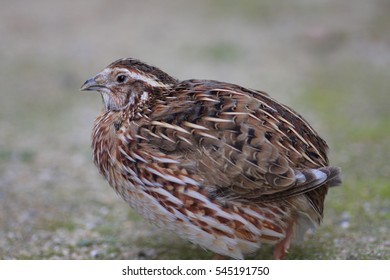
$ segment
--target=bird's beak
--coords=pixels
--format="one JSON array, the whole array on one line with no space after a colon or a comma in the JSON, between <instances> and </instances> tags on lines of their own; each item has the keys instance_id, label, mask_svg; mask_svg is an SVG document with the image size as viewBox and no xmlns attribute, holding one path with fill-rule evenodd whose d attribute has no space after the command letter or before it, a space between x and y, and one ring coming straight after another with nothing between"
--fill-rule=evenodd
<instances>
[{"instance_id":1,"label":"bird's beak","mask_svg":"<svg viewBox=\"0 0 390 280\"><path fill-rule=\"evenodd\" d=\"M99 90L103 88L104 86L100 84L99 83L96 78L97 77L94 77L89 79L81 86L80 90L83 91L88 91Z\"/></svg>"}]
</instances>

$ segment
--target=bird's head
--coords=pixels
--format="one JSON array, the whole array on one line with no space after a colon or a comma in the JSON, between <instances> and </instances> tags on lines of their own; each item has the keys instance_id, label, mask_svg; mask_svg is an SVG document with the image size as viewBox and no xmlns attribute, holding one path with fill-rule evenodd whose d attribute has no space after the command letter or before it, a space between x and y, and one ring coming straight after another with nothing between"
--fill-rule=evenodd
<instances>
[{"instance_id":1,"label":"bird's head","mask_svg":"<svg viewBox=\"0 0 390 280\"><path fill-rule=\"evenodd\" d=\"M126 59L120 59L112 63L99 73L85 82L80 89L84 91L91 91L95 90L101 93L105 110L118 110L127 106L133 107L149 101L157 93L168 90L172 86L177 83L177 80L156 67L144 63L135 59L128 58Z\"/></svg>"}]
</instances>

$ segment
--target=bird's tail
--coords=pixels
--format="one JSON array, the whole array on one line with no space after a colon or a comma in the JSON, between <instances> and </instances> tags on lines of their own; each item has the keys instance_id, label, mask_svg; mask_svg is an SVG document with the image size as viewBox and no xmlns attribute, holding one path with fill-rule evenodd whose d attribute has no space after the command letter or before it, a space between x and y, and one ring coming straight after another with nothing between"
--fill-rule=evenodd
<instances>
[{"instance_id":1,"label":"bird's tail","mask_svg":"<svg viewBox=\"0 0 390 280\"><path fill-rule=\"evenodd\" d=\"M342 183L341 174L341 168L333 166L326 166L328 167L324 167L317 169L320 171L326 174L327 176L326 180L328 187L332 187L340 185Z\"/></svg>"}]
</instances>

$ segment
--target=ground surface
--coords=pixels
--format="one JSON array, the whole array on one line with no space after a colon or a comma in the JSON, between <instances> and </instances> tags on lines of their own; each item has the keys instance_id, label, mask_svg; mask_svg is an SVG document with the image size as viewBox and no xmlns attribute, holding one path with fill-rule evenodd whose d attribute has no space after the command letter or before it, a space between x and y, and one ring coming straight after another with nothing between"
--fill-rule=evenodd
<instances>
[{"instance_id":1,"label":"ground surface","mask_svg":"<svg viewBox=\"0 0 390 280\"><path fill-rule=\"evenodd\" d=\"M302 244L291 247L288 259L390 259L390 81L390 34L389 1L336 1L288 1L283 6L277 1L224 1L220 0L204 1L9 1L2 1L0 16L0 259L208 259L212 254L158 230L145 223L122 202L99 175L92 163L90 153L90 131L93 120L101 108L100 96L94 93L81 93L77 90L84 81L116 58L132 56L154 64L180 79L193 78L219 79L266 91L279 100L293 107L306 117L328 142L331 148L330 157L332 164L343 167L344 185L330 191L326 201L326 212L322 227ZM270 258L272 250L266 246L254 258Z\"/></svg>"}]
</instances>

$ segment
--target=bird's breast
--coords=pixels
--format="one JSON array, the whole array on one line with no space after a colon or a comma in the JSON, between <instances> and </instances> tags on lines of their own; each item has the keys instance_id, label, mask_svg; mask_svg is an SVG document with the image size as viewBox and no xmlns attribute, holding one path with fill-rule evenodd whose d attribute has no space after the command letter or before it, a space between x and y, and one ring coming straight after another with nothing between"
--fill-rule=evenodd
<instances>
[{"instance_id":1,"label":"bird's breast","mask_svg":"<svg viewBox=\"0 0 390 280\"><path fill-rule=\"evenodd\" d=\"M123 124L123 121L119 113L112 112L106 112L96 118L92 133L92 145L93 159L95 164L98 168L101 174L112 183L113 179L113 168L117 164L118 148L118 141L122 141L118 137L118 132L120 131Z\"/></svg>"}]
</instances>

